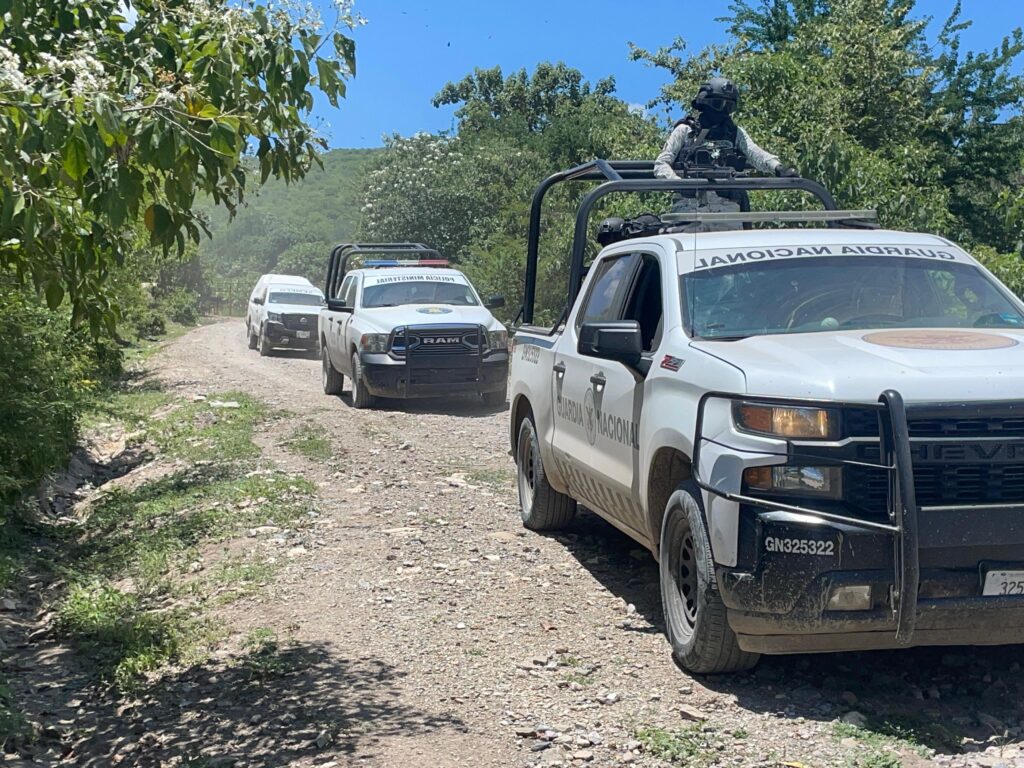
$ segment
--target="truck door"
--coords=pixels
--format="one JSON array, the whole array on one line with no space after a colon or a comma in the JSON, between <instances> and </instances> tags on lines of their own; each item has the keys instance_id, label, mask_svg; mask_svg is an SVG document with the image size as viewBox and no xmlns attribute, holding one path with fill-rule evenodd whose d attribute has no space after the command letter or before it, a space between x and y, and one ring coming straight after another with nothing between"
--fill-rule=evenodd
<instances>
[{"instance_id":1,"label":"truck door","mask_svg":"<svg viewBox=\"0 0 1024 768\"><path fill-rule=\"evenodd\" d=\"M644 380L621 363L595 358L586 358L589 362L595 412L595 434L594 455L590 465L610 487L607 492L614 500L614 508L603 511L636 531L645 532L646 525L639 499L639 430L644 393ZM623 301L616 306L616 314L610 320L636 320L640 326L645 356L654 356L660 343L663 327L663 291L659 261L653 254L638 252Z\"/></svg>"},{"instance_id":2,"label":"truck door","mask_svg":"<svg viewBox=\"0 0 1024 768\"><path fill-rule=\"evenodd\" d=\"M583 322L596 322L617 319L637 260L635 253L607 255L593 264L584 296L555 349L553 372L554 428L553 439L553 453L570 487L570 495L603 512L615 504L607 493L608 486L592 466L596 456L597 428L595 402L595 384L598 367L594 359L582 356L578 353L578 331Z\"/></svg>"},{"instance_id":3,"label":"truck door","mask_svg":"<svg viewBox=\"0 0 1024 768\"><path fill-rule=\"evenodd\" d=\"M333 363L338 370L351 374L351 363L347 341L349 328L353 315L353 311L333 313L328 342L330 346L331 358ZM358 275L351 274L345 278L339 291L339 296L346 307L350 307L354 310L357 291Z\"/></svg>"}]
</instances>

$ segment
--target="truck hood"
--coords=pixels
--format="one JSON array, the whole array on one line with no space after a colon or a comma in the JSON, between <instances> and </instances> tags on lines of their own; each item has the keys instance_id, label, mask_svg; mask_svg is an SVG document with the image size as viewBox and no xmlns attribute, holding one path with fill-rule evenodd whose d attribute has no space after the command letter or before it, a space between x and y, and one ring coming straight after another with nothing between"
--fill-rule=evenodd
<instances>
[{"instance_id":1,"label":"truck hood","mask_svg":"<svg viewBox=\"0 0 1024 768\"><path fill-rule=\"evenodd\" d=\"M317 306L274 303L266 306L266 311L278 314L293 314L308 315L314 318L319 314L321 307Z\"/></svg>"},{"instance_id":2,"label":"truck hood","mask_svg":"<svg viewBox=\"0 0 1024 768\"><path fill-rule=\"evenodd\" d=\"M907 402L927 402L1019 399L1024 397L1024 331L1000 329L971 330L963 329L883 329L758 336L736 341L693 341L690 346L738 367L745 375L749 394L874 402L885 389L897 389Z\"/></svg>"},{"instance_id":3,"label":"truck hood","mask_svg":"<svg viewBox=\"0 0 1024 768\"><path fill-rule=\"evenodd\" d=\"M357 310L358 315L362 321L375 325L383 332L388 332L396 327L418 325L453 325L466 324L481 325L490 330L499 330L504 328L484 306L466 306L422 304L395 307L363 308Z\"/></svg>"}]
</instances>

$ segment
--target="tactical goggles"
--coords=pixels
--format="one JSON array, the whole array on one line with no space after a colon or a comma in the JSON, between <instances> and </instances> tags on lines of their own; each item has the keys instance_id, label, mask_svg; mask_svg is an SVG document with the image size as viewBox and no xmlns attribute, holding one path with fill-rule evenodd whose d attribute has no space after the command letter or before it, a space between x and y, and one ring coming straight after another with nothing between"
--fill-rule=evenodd
<instances>
[{"instance_id":1,"label":"tactical goggles","mask_svg":"<svg viewBox=\"0 0 1024 768\"><path fill-rule=\"evenodd\" d=\"M735 108L736 104L735 100L720 97L710 98L706 97L702 99L702 103L712 109L717 111L732 112Z\"/></svg>"}]
</instances>

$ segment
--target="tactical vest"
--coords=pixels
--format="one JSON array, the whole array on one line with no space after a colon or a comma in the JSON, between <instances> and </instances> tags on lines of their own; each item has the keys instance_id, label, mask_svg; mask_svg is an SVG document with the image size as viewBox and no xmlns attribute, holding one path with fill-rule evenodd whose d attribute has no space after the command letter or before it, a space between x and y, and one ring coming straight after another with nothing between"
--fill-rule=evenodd
<instances>
[{"instance_id":1,"label":"tactical vest","mask_svg":"<svg viewBox=\"0 0 1024 768\"><path fill-rule=\"evenodd\" d=\"M739 171L747 167L746 158L737 148L738 126L729 118L707 129L700 126L699 115L689 115L674 126L686 125L690 128L690 132L673 163L674 167L682 168L693 167L729 167Z\"/></svg>"},{"instance_id":2,"label":"tactical vest","mask_svg":"<svg viewBox=\"0 0 1024 768\"><path fill-rule=\"evenodd\" d=\"M684 172L689 169L710 168L730 168L740 171L747 167L747 158L737 147L738 128L730 117L709 128L705 129L700 125L699 114L691 114L676 123L674 129L680 125L686 125L691 129L672 164L674 169ZM723 191L716 193L722 198L732 200L739 204L742 210L749 210L749 198L745 191ZM695 192L680 192L682 197L695 197Z\"/></svg>"}]
</instances>

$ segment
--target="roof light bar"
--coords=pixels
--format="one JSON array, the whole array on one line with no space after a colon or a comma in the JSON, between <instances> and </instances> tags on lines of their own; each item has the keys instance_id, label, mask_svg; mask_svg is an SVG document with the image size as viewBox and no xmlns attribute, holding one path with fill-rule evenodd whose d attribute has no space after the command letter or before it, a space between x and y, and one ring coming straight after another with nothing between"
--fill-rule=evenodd
<instances>
[{"instance_id":1,"label":"roof light bar","mask_svg":"<svg viewBox=\"0 0 1024 768\"><path fill-rule=\"evenodd\" d=\"M449 261L445 259L425 259L421 260L415 259L405 259L401 260L395 259L373 259L364 261L364 266L370 268L409 266L449 266Z\"/></svg>"}]
</instances>

